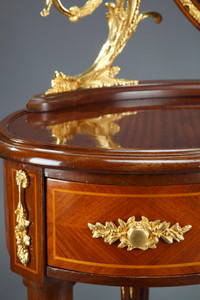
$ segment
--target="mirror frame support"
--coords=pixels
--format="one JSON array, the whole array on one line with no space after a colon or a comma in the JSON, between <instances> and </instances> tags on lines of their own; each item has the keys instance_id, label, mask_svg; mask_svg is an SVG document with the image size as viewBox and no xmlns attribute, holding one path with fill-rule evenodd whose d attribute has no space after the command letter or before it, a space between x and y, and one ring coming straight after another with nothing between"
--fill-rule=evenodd
<instances>
[{"instance_id":1,"label":"mirror frame support","mask_svg":"<svg viewBox=\"0 0 200 300\"><path fill-rule=\"evenodd\" d=\"M195 0L174 0L175 2L184 14L188 19L196 28L200 30L200 4Z\"/></svg>"}]
</instances>

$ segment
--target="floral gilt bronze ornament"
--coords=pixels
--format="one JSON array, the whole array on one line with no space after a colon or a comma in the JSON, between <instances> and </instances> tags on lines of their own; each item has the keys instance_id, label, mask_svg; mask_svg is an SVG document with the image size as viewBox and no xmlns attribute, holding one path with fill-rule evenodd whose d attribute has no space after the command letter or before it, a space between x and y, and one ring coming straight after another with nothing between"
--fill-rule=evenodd
<instances>
[{"instance_id":1,"label":"floral gilt bronze ornament","mask_svg":"<svg viewBox=\"0 0 200 300\"><path fill-rule=\"evenodd\" d=\"M92 230L93 238L104 238L104 242L110 245L119 240L120 240L119 248L123 248L127 247L127 250L130 251L134 249L139 249L144 250L157 248L156 244L158 243L160 238L166 243L171 244L175 241L179 242L184 240L183 234L190 230L192 226L188 225L182 227L177 223L170 227L170 223L165 221L163 223L159 220L151 221L147 218L143 216L140 221L136 221L134 216L129 218L126 222L120 219L118 219L119 226L117 227L114 222L108 222L104 225L98 222L94 225L90 223L88 225L89 229Z\"/></svg>"},{"instance_id":2,"label":"floral gilt bronze ornament","mask_svg":"<svg viewBox=\"0 0 200 300\"><path fill-rule=\"evenodd\" d=\"M132 85L138 84L138 80L131 80L119 79L115 77L121 69L117 66L111 66L114 61L124 48L132 35L136 30L138 24L146 18L151 17L156 23L160 23L162 19L161 15L156 12L144 12L140 13L139 11L141 0L121 0L116 0L116 3L110 2L105 4L108 9L107 16L109 31L107 40L101 49L99 54L91 67L82 73L75 76L67 76L60 71L56 71L52 83L52 88L45 93L49 94L75 90L81 88L91 88ZM92 13L102 2L102 0L88 0L82 8L75 6L68 9L64 7L60 0L46 0L46 4L41 14L44 17L48 16L52 5L54 4L59 11L68 17L71 22L77 22L82 18Z\"/></svg>"},{"instance_id":3,"label":"floral gilt bronze ornament","mask_svg":"<svg viewBox=\"0 0 200 300\"><path fill-rule=\"evenodd\" d=\"M30 221L28 220L27 219L27 214L25 206L23 203L23 193L24 189L28 188L29 184L29 177L27 173L23 170L20 170L16 172L16 182L18 186L19 198L17 209L15 210L17 226L16 224L15 229L15 233L17 248L17 255L19 259L24 266L27 266L30 260L30 253L28 247L29 249L30 243L30 237L28 234L28 229L30 225Z\"/></svg>"}]
</instances>

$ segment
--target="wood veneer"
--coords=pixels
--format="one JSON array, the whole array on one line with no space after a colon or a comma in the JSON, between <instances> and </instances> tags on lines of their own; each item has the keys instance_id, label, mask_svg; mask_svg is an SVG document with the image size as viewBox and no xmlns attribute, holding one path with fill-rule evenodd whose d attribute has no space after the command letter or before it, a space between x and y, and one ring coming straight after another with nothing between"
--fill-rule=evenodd
<instances>
[{"instance_id":1,"label":"wood veneer","mask_svg":"<svg viewBox=\"0 0 200 300\"><path fill-rule=\"evenodd\" d=\"M167 287L176 286L193 285L200 284L200 277L199 273L192 274L188 275L166 276L135 276L137 277L132 276L128 276L124 277L120 276L114 276L102 275L91 273L73 271L64 269L47 266L47 275L50 277L78 282L103 285L118 286L151 287Z\"/></svg>"},{"instance_id":2,"label":"wood veneer","mask_svg":"<svg viewBox=\"0 0 200 300\"><path fill-rule=\"evenodd\" d=\"M10 249L11 265L12 271L37 282L43 282L45 274L45 236L44 197L43 199L44 194L42 170L39 168L22 164L4 161L5 179L6 188L5 199L6 206L9 211L9 215L6 219L7 226L7 236L8 248ZM29 175L30 181L29 187L25 191L25 201L28 214L28 218L31 222L28 231L28 233L31 238L31 244L29 248L31 257L30 262L27 267L23 266L17 256L17 248L15 235L16 217L15 212L19 199L18 187L15 180L16 170L25 169Z\"/></svg>"},{"instance_id":3,"label":"wood veneer","mask_svg":"<svg viewBox=\"0 0 200 300\"><path fill-rule=\"evenodd\" d=\"M191 274L200 272L200 253L198 245L200 238L200 224L199 220L200 206L200 185L170 186L163 186L145 187L141 186L133 187L92 185L90 184L81 184L48 179L47 184L47 261L48 265L55 267L84 272L108 275L135 276L162 276L187 274ZM144 251L136 250L130 252L125 249L117 248L117 243L111 246L107 244L101 239L93 239L92 234L87 225L89 223L95 224L99 222L104 224L108 221L113 221L117 225L118 218L127 221L130 216L136 216L137 220L140 220L141 216L145 216L151 220L157 220L166 221L172 224L179 222L181 226L192 225L193 227L185 236L185 240L181 243L175 243L169 245L161 241L157 244L157 249ZM192 246L194 250L190 251Z\"/></svg>"},{"instance_id":4,"label":"wood veneer","mask_svg":"<svg viewBox=\"0 0 200 300\"><path fill-rule=\"evenodd\" d=\"M45 168L64 170L77 170L118 174L145 174L198 173L200 161L200 133L198 129L200 125L200 81L167 82L156 84L151 83L132 87L105 89L98 91L91 91L78 91L77 99L84 99L81 106L52 111L48 113L31 113L24 110L13 114L6 118L0 125L0 146L1 156L5 159L36 165ZM77 135L65 145L56 145L56 141L51 132L47 127L69 121L92 118L112 114L118 114L137 111L136 115L125 117L117 123L120 127L120 131L112 139L122 147L117 149L99 148L88 135ZM69 92L64 95L58 95L58 99L63 97L67 101L66 97L71 97ZM101 103L98 102L100 98L109 100ZM110 93L115 98L109 101Z\"/></svg>"},{"instance_id":5,"label":"wood veneer","mask_svg":"<svg viewBox=\"0 0 200 300\"><path fill-rule=\"evenodd\" d=\"M24 278L23 282L26 287L27 287L28 297L29 300L73 300L73 287L74 283L63 281L61 280L49 279L43 284L42 285L29 280L26 278Z\"/></svg>"},{"instance_id":6,"label":"wood veneer","mask_svg":"<svg viewBox=\"0 0 200 300\"><path fill-rule=\"evenodd\" d=\"M128 287L134 287L135 297L139 300L148 300L148 290L144 287L186 285L200 283L200 253L199 249L200 233L199 211L200 207L200 174L199 170L200 160L200 80L178 81L145 82L135 87L125 87L90 90L46 96L42 95L31 100L25 109L10 115L0 123L0 154L4 161L6 224L8 250L11 257L11 269L22 276L27 287L29 300L36 299L41 300L52 299L61 300L72 297L72 282L80 282L110 285L124 286L128 300ZM119 249L116 244L110 246L104 243L103 239L92 239L92 234L87 227L87 223L113 221L117 224L118 217L125 220L133 214L139 219L143 214L151 220L159 219L162 221L179 222L181 226L192 224L192 229L186 234L183 242L170 245L160 241L155 250L135 251L128 253L126 249ZM56 144L56 140L49 127L66 122L96 118L111 114L117 115L127 112L136 112L115 122L120 130L112 138L120 147L100 147L90 135L76 135L69 141L63 145ZM18 190L15 180L15 171L24 168L31 177L31 184L25 192L28 215L31 221L29 232L31 239L31 262L26 268L21 265L16 255L16 244L14 230L16 224L14 212L16 208L18 197Z\"/></svg>"},{"instance_id":7,"label":"wood veneer","mask_svg":"<svg viewBox=\"0 0 200 300\"><path fill-rule=\"evenodd\" d=\"M199 96L199 80L190 80L185 81L181 80L171 80L166 81L162 80L159 81L140 81L140 84L132 86L108 88L82 89L70 92L66 92L57 94L39 94L30 99L26 106L28 111L39 112L48 112L71 107L78 106L86 104L99 103L107 103L115 101L134 100L143 99L148 101L153 98L153 102L159 103L161 98L167 98L190 97ZM145 100L145 104L147 103Z\"/></svg>"}]
</instances>

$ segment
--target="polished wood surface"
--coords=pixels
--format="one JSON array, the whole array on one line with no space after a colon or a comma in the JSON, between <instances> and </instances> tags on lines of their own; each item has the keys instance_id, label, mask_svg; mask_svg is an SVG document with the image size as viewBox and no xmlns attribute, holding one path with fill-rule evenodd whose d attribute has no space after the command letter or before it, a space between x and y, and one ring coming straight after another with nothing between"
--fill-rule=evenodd
<instances>
[{"instance_id":1,"label":"polished wood surface","mask_svg":"<svg viewBox=\"0 0 200 300\"><path fill-rule=\"evenodd\" d=\"M179 174L175 173L167 174L129 174L123 174L116 173L118 174L108 172L104 173L100 173L88 171L75 172L72 170L66 171L68 170L45 169L45 177L50 178L75 182L96 184L109 185L114 185L131 186L134 182L134 186L155 186L159 184L159 186L166 185L173 185L194 184L200 182L200 173L194 172L196 173L183 173Z\"/></svg>"},{"instance_id":2,"label":"polished wood surface","mask_svg":"<svg viewBox=\"0 0 200 300\"><path fill-rule=\"evenodd\" d=\"M57 94L48 94L50 95L42 94L36 95L27 103L26 107L28 111L39 112L46 112L53 111L61 109L68 108L75 106L79 106L87 104L108 103L115 101L131 100L146 99L149 103L150 98L155 100L153 102L159 103L161 98L190 97L199 96L199 88L200 84L199 80L190 80L185 81L181 80L171 80L166 81L165 80L161 81L141 81L138 85L122 87L87 89L82 89L70 92L66 92Z\"/></svg>"},{"instance_id":3,"label":"polished wood surface","mask_svg":"<svg viewBox=\"0 0 200 300\"><path fill-rule=\"evenodd\" d=\"M24 278L23 282L26 287L27 287L28 297L29 300L73 300L73 283L71 283L64 281L50 279L42 285L29 280L25 278Z\"/></svg>"},{"instance_id":4,"label":"polished wood surface","mask_svg":"<svg viewBox=\"0 0 200 300\"><path fill-rule=\"evenodd\" d=\"M34 281L40 282L44 282L45 268L45 220L44 211L45 211L43 195L43 181L42 170L36 167L24 165L7 161L4 161L5 173L6 192L5 195L6 206L9 211L9 216L7 219L7 233L11 259L11 270ZM15 235L16 217L15 212L19 199L18 187L15 180L16 170L24 169L28 172L30 179L30 184L25 193L25 201L29 219L31 223L29 227L28 234L31 238L31 244L29 248L31 257L30 262L27 267L23 266L17 256L17 248Z\"/></svg>"},{"instance_id":5,"label":"polished wood surface","mask_svg":"<svg viewBox=\"0 0 200 300\"><path fill-rule=\"evenodd\" d=\"M48 179L47 184L47 261L50 266L71 270L101 274L127 276L163 276L183 274L191 274L200 272L200 253L198 245L200 238L200 224L199 220L200 206L200 185L170 186L139 187L108 186L74 183ZM117 225L118 218L127 221L130 216L136 216L138 222L142 215L153 221L158 220L170 222L172 225L178 222L181 226L192 225L193 227L189 232L185 234L185 240L179 244L175 242L171 245L164 243L161 239L156 249L149 249L145 251L135 250L129 252L126 248L122 249L117 247L117 242L111 246L105 243L102 238L96 239L92 239L92 234L88 227L88 223L96 224L98 222L104 224L108 221L112 221ZM194 250L190 251L193 246Z\"/></svg>"},{"instance_id":6,"label":"polished wood surface","mask_svg":"<svg viewBox=\"0 0 200 300\"><path fill-rule=\"evenodd\" d=\"M200 133L198 129L200 125L200 85L198 81L179 82L179 91L177 95L177 84L170 90L171 96L168 95L167 83L158 85L160 89L158 98L150 98L151 94L143 89L141 98L140 90L134 99L131 87L120 88L120 92L118 96L122 97L122 101L110 101L100 104L95 104L96 98L92 98L94 103L64 110L47 113L32 113L25 111L21 111L10 116L3 121L0 126L0 151L3 158L40 166L46 168L56 168L68 170L85 170L89 171L131 174L145 174L190 173L199 171L200 155ZM96 141L105 138L101 133L73 134L60 145L56 144L57 140L50 126L61 125L61 132L65 131L70 125L72 121L78 122L94 118L100 118L110 115L118 115L124 113L134 113L130 115L124 115L121 119L117 119L115 123L118 128L114 134L110 136L111 146L98 145ZM105 95L109 96L110 89L106 89ZM62 131L62 123L66 124ZM87 96L89 91L84 92ZM173 83L169 83L170 88Z\"/></svg>"},{"instance_id":7,"label":"polished wood surface","mask_svg":"<svg viewBox=\"0 0 200 300\"><path fill-rule=\"evenodd\" d=\"M189 81L147 82L135 87L125 87L80 91L57 95L39 96L31 100L26 109L12 114L0 122L0 155L4 160L6 233L8 250L11 257L11 270L24 277L24 282L27 287L29 300L64 299L72 300L72 282L78 282L122 286L125 292L125 300L131 300L132 295L138 300L148 300L148 287L200 284L200 253L199 249L200 233L200 174L199 170L200 160L200 80ZM167 244L160 240L156 249L128 251L117 247L118 243L111 245L105 244L102 238L94 240L87 224L91 223L113 221L118 226L118 217L126 221L131 216L136 216L137 221L144 215L151 221L158 219L172 224L179 222L181 226L192 225L192 229L184 235L185 240L180 243ZM24 169L29 174L31 181L24 194L28 216L30 223L28 233L31 239L30 251L31 259L27 267L22 265L16 255L17 248L14 230L16 225L15 211L19 196L15 178L16 170Z\"/></svg>"},{"instance_id":8,"label":"polished wood surface","mask_svg":"<svg viewBox=\"0 0 200 300\"><path fill-rule=\"evenodd\" d=\"M167 287L176 286L193 285L200 284L200 274L198 273L186 275L182 275L172 276L173 275L165 276L135 276L137 277L132 276L128 276L124 277L120 276L111 276L96 274L90 274L92 273L74 271L58 268L47 266L47 275L50 277L78 282L93 284L107 285L116 286L120 286L125 285L123 286L146 287Z\"/></svg>"},{"instance_id":9,"label":"polished wood surface","mask_svg":"<svg viewBox=\"0 0 200 300\"><path fill-rule=\"evenodd\" d=\"M88 118L87 113L80 116L76 123L76 111L73 111L70 119L66 118L64 122L60 122L58 113L57 118L56 123L51 126L34 126L35 123L27 122L28 115L25 111L16 116L9 124L9 128L8 133L16 140L23 141L23 144L30 144L30 142L43 146L47 145L56 148L56 138L54 132L56 125L60 125L58 133L62 134L62 130L67 130L64 126L68 126L69 135L71 137L66 139L65 143L59 143L63 151L72 150L80 151L84 149L87 152L101 152L108 154L115 151L117 155L124 152L132 156L139 151L146 152L153 155L153 151L160 151L164 150L170 154L176 151L198 149L200 146L200 133L198 129L200 126L200 98L197 98L198 102L187 105L173 106L167 106L154 108L150 106L142 109L143 110L132 107L127 102L123 102L123 107L115 111L112 106L109 111L99 113L95 113L95 117L100 119ZM90 121L94 127L109 121L112 117L116 119L115 123L119 125L119 131L109 137L113 140L113 144L99 145L97 141L102 137L102 132L89 133L76 133L76 129L71 126L78 126ZM102 106L100 110L107 109L107 106ZM107 117L109 120L102 120L103 117ZM70 121L73 116L74 120ZM70 126L72 127L71 133Z\"/></svg>"}]
</instances>

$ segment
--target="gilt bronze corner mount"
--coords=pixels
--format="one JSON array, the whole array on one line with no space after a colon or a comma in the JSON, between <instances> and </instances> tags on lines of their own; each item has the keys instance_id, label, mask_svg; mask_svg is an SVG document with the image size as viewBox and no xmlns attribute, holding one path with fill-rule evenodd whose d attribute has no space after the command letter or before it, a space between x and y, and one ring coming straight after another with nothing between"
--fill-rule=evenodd
<instances>
[{"instance_id":1,"label":"gilt bronze corner mount","mask_svg":"<svg viewBox=\"0 0 200 300\"><path fill-rule=\"evenodd\" d=\"M23 196L23 190L29 187L29 177L26 171L22 170L18 170L16 173L16 183L18 187L19 197L17 208L15 211L17 224L15 227L15 233L17 249L17 255L22 265L26 266L29 264L30 260L30 254L29 250L30 242L30 237L28 234L28 229L30 225L30 221L27 218L28 214L27 214L25 206L23 203L22 194Z\"/></svg>"}]
</instances>

